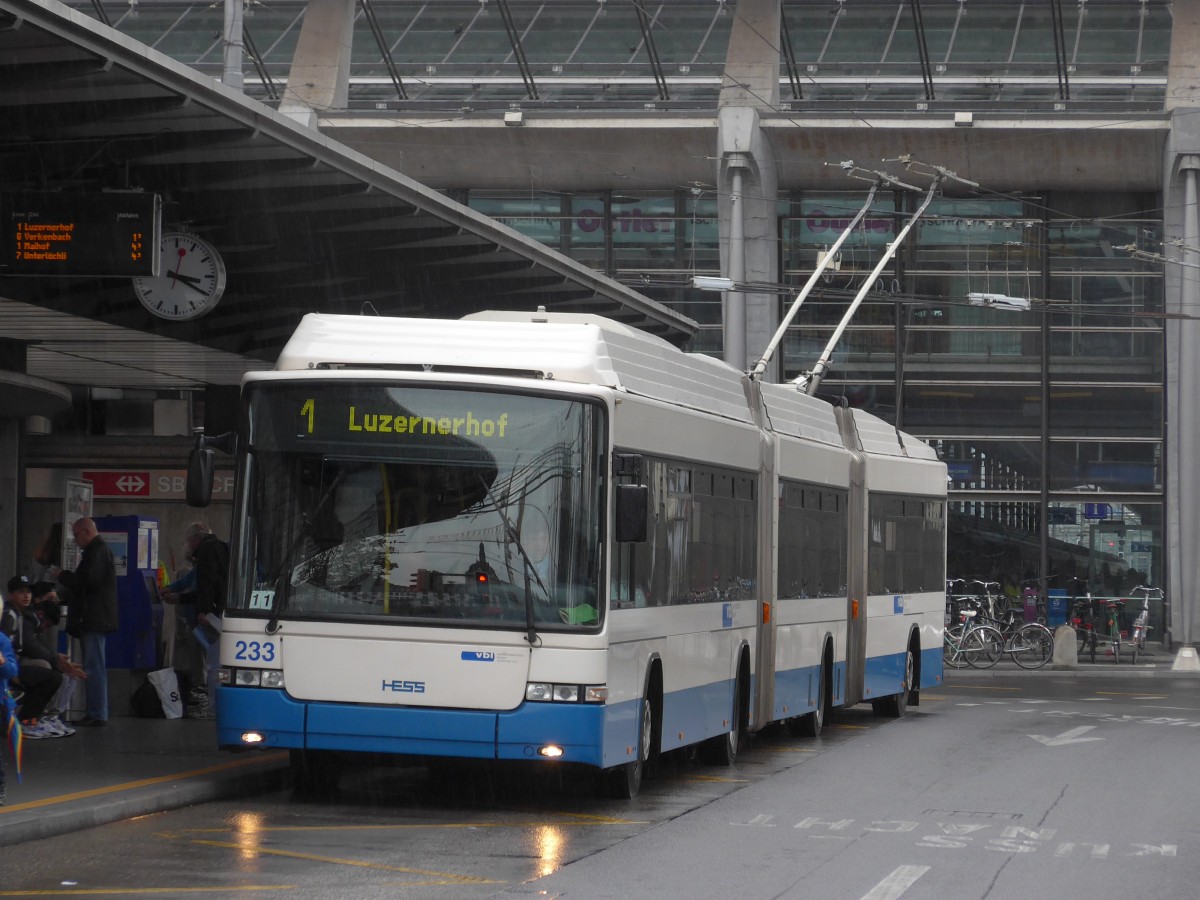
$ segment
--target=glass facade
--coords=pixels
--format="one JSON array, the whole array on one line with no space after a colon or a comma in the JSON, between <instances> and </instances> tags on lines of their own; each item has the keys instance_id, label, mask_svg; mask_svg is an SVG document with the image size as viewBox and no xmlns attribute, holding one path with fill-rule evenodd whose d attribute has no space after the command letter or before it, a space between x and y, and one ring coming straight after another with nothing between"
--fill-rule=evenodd
<instances>
[{"instance_id":1,"label":"glass facade","mask_svg":"<svg viewBox=\"0 0 1200 900\"><path fill-rule=\"evenodd\" d=\"M916 18L910 0L786 0L779 41L781 98L789 109L837 109L845 105L913 108L915 104L1019 109L1054 108L1055 103L1132 111L1162 109L1172 20L1169 0L1092 0L1062 5L1061 32L1056 32L1049 4L1032 0L985 4L945 0L923 0ZM350 108L384 110L496 108L503 106L630 109L713 108L718 95L737 0L664 0L643 3L644 24L634 4L610 0L506 0L517 40L510 36L497 0L371 0L378 38L362 3L356 7L349 87ZM118 30L218 79L222 71L223 5L185 0L70 0L69 5L92 17L102 15ZM303 19L305 0L245 4L247 92L273 103L283 94Z\"/></svg>"},{"instance_id":2,"label":"glass facade","mask_svg":"<svg viewBox=\"0 0 1200 900\"><path fill-rule=\"evenodd\" d=\"M1162 584L1164 328L1162 270L1130 251L1159 246L1161 220L1126 212L1154 207L1148 197L1087 197L1088 218L1064 218L1079 197L937 198L873 287L837 346L821 388L931 441L949 467L951 494L949 529L951 575L992 579L1048 576L1060 588L1086 576L1096 593L1122 592L1141 576ZM720 353L721 294L690 288L692 274L720 275L715 198L678 191L626 196L602 192L537 199L471 191L468 203L694 317L705 326L689 349ZM907 195L880 195L796 319L782 346L782 378L788 381L813 366L850 302L917 201ZM811 193L780 198L780 312L865 201L866 195ZM1031 301L1028 312L978 306L971 294L995 294ZM1042 572L1042 518L1047 519L1047 570ZM1111 209L1111 218L1093 211L1097 202Z\"/></svg>"}]
</instances>

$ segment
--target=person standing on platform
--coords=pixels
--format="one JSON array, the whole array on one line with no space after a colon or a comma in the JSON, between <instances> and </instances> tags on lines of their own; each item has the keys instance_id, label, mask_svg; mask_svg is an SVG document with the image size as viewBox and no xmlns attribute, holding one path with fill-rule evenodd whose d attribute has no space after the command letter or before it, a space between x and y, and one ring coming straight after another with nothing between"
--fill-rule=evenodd
<instances>
[{"instance_id":1,"label":"person standing on platform","mask_svg":"<svg viewBox=\"0 0 1200 900\"><path fill-rule=\"evenodd\" d=\"M86 716L79 723L90 726L105 726L109 715L107 685L106 636L118 629L118 607L115 563L111 550L100 536L93 518L83 517L72 523L72 530L76 542L83 552L75 572L56 571L57 580L68 589L68 632L80 641L86 678Z\"/></svg>"},{"instance_id":2,"label":"person standing on platform","mask_svg":"<svg viewBox=\"0 0 1200 900\"><path fill-rule=\"evenodd\" d=\"M219 641L226 598L229 562L229 546L215 536L205 522L194 522L185 532L185 554L194 564L190 574L172 583L162 597L169 603L185 602L190 597L194 599L196 614L195 635L205 658L206 704L197 717L208 717L214 713L220 656Z\"/></svg>"}]
</instances>

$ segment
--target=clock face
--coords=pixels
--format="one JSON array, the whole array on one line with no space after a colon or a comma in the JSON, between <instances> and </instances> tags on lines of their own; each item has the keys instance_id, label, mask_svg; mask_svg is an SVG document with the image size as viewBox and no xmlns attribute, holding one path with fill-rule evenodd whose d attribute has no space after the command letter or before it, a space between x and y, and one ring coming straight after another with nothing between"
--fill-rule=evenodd
<instances>
[{"instance_id":1,"label":"clock face","mask_svg":"<svg viewBox=\"0 0 1200 900\"><path fill-rule=\"evenodd\" d=\"M211 311L221 299L226 285L226 270L220 255L209 243L194 235L181 232L167 232L162 235L159 247L159 275L155 277L135 277L132 285L140 301L150 313L164 319L178 321L196 319Z\"/></svg>"}]
</instances>

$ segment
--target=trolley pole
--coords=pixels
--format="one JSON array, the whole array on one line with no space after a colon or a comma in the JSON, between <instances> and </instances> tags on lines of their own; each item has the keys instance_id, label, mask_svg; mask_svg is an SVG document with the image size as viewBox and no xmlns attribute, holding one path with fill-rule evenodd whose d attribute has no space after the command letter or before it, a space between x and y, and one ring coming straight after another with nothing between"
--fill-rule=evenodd
<instances>
[{"instance_id":1,"label":"trolley pole","mask_svg":"<svg viewBox=\"0 0 1200 900\"><path fill-rule=\"evenodd\" d=\"M910 230L922 216L941 184L945 176L939 172L934 178L921 205L889 245L877 264L863 284L840 322L821 356L810 372L806 373L796 382L799 389L810 396L815 394L825 373L829 367L829 361L836 346L854 314L876 281L883 269L902 245Z\"/></svg>"},{"instance_id":2,"label":"trolley pole","mask_svg":"<svg viewBox=\"0 0 1200 900\"><path fill-rule=\"evenodd\" d=\"M751 380L761 379L773 355L802 304L825 271L835 259L838 251L872 206L877 191L884 179L882 175L877 175L865 203L815 268L807 282L796 297L780 325L762 355L749 374ZM844 168L854 163L842 163Z\"/></svg>"}]
</instances>

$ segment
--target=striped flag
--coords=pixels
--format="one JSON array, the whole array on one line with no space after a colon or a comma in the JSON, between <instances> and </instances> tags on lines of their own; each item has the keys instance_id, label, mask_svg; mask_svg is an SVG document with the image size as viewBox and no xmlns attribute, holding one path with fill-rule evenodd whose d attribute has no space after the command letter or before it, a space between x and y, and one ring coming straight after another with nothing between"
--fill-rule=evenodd
<instances>
[{"instance_id":1,"label":"striped flag","mask_svg":"<svg viewBox=\"0 0 1200 900\"><path fill-rule=\"evenodd\" d=\"M4 714L7 741L12 754L18 783L22 781L23 741L22 730L16 714L16 703L10 692L6 690L4 694L0 699L0 707Z\"/></svg>"}]
</instances>

